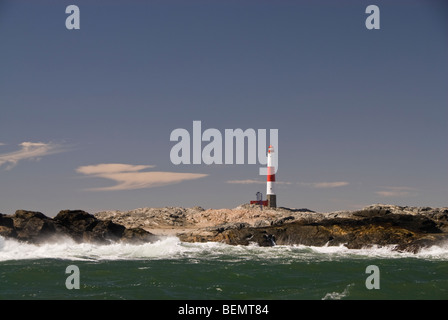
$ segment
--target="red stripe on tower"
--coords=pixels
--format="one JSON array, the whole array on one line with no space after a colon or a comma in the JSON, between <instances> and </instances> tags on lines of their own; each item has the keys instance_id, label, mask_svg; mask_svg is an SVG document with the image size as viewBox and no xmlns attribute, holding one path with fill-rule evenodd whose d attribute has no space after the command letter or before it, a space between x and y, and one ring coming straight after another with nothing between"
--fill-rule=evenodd
<instances>
[{"instance_id":1,"label":"red stripe on tower","mask_svg":"<svg viewBox=\"0 0 448 320\"><path fill-rule=\"evenodd\" d=\"M271 181L275 182L275 168L273 167L267 167L267 181Z\"/></svg>"},{"instance_id":2,"label":"red stripe on tower","mask_svg":"<svg viewBox=\"0 0 448 320\"><path fill-rule=\"evenodd\" d=\"M274 149L272 145L270 145L268 149L267 160L267 192L268 206L271 207L276 207L276 196L274 188L275 184L275 167L273 166L272 155L274 153Z\"/></svg>"}]
</instances>

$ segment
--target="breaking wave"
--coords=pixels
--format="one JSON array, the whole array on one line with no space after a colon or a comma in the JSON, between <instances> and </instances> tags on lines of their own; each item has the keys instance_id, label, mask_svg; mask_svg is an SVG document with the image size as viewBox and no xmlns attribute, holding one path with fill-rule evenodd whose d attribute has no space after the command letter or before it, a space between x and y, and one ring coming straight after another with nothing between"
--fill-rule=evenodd
<instances>
[{"instance_id":1,"label":"breaking wave","mask_svg":"<svg viewBox=\"0 0 448 320\"><path fill-rule=\"evenodd\" d=\"M347 286L342 292L334 292L328 293L321 299L324 300L340 300L348 296L349 296L350 291L350 287L354 286L354 284L352 283L348 285Z\"/></svg>"},{"instance_id":2,"label":"breaking wave","mask_svg":"<svg viewBox=\"0 0 448 320\"><path fill-rule=\"evenodd\" d=\"M284 263L300 260L305 261L322 261L350 259L381 258L391 259L396 258L412 258L448 261L448 243L423 249L419 253L401 252L395 251L393 246L374 247L366 249L349 249L344 246L327 246L319 247L299 245L289 246L259 247L255 245L245 246L233 246L215 242L201 243L183 243L176 237L166 237L152 243L140 244L130 244L118 243L106 245L101 245L86 243L77 243L70 239L61 239L55 243L30 244L11 239L6 239L0 236L0 261L34 259L54 259L94 261L105 260L134 260L157 259L189 259L193 262L210 259L221 259L227 261L258 260L262 263L268 260L280 260Z\"/></svg>"}]
</instances>

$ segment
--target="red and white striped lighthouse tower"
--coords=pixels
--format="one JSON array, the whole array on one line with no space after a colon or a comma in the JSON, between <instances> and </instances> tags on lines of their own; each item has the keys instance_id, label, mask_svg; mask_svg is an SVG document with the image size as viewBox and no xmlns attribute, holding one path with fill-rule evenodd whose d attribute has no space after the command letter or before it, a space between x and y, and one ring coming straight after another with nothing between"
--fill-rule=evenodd
<instances>
[{"instance_id":1,"label":"red and white striped lighthouse tower","mask_svg":"<svg viewBox=\"0 0 448 320\"><path fill-rule=\"evenodd\" d=\"M268 207L276 207L276 196L274 187L275 185L275 168L273 165L272 156L273 158L274 149L272 145L270 145L268 149L267 160L267 193Z\"/></svg>"}]
</instances>

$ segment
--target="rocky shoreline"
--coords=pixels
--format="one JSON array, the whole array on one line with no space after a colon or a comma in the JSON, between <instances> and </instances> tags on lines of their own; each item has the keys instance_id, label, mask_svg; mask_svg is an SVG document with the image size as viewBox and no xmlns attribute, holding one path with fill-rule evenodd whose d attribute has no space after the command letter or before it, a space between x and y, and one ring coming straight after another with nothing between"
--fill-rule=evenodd
<instances>
[{"instance_id":1,"label":"rocky shoreline","mask_svg":"<svg viewBox=\"0 0 448 320\"><path fill-rule=\"evenodd\" d=\"M216 241L234 245L243 245L256 244L260 246L287 245L332 246L344 245L348 248L357 249L366 247L391 245L400 251L418 252L421 248L439 244L448 240L448 208L408 207L389 205L372 205L356 211L342 211L326 213L319 213L306 209L277 208L260 210L259 206L246 204L233 209L211 209L205 210L201 207L187 208L174 207L168 208L143 208L125 212L117 211L98 212L95 216L105 220L109 219L126 226L143 228L155 233L169 231L185 242L201 242Z\"/></svg>"},{"instance_id":2,"label":"rocky shoreline","mask_svg":"<svg viewBox=\"0 0 448 320\"><path fill-rule=\"evenodd\" d=\"M259 206L245 204L233 209L204 209L200 207L186 208L176 207L154 208L142 208L129 211L109 211L99 212L93 215L81 210L62 210L54 218L50 218L39 212L19 210L12 215L0 214L0 236L38 244L47 241L56 241L62 237L69 238L77 242L85 242L105 244L115 242L138 243L153 242L164 236L175 235L183 242L222 242L232 245L243 245L256 244L260 246L286 245L333 246L343 245L348 248L357 249L366 247L391 245L400 251L418 252L421 248L448 242L448 208L408 207L389 205L372 205L356 211L342 211L326 213L320 213L305 209L278 208L261 210Z\"/></svg>"},{"instance_id":3,"label":"rocky shoreline","mask_svg":"<svg viewBox=\"0 0 448 320\"><path fill-rule=\"evenodd\" d=\"M59 212L54 218L50 218L39 212L22 210L18 210L12 215L8 215L0 214L0 236L7 238L12 238L22 241L36 244L48 242L56 242L67 238L79 243L84 242L104 244L120 241L128 243L139 243L150 242L158 239L158 237L141 228L127 228L110 220L99 220L94 216L82 210L64 210Z\"/></svg>"}]
</instances>

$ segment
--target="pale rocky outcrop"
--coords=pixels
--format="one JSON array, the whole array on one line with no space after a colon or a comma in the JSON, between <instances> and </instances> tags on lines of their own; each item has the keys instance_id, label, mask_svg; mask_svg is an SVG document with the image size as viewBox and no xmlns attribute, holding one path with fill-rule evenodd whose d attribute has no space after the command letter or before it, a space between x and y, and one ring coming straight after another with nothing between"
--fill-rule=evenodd
<instances>
[{"instance_id":1,"label":"pale rocky outcrop","mask_svg":"<svg viewBox=\"0 0 448 320\"><path fill-rule=\"evenodd\" d=\"M302 244L317 246L342 244L350 248L360 248L375 245L396 245L397 250L417 251L422 247L437 244L448 239L448 208L412 207L376 204L354 211L342 211L326 213L317 213L307 209L271 208L260 209L257 205L243 205L233 209L204 209L199 207L191 208L143 208L125 212L111 211L96 213L98 219L109 219L127 226L141 227L164 235L169 230L183 241L192 242L218 241L236 245L247 245L253 242L261 246Z\"/></svg>"}]
</instances>

